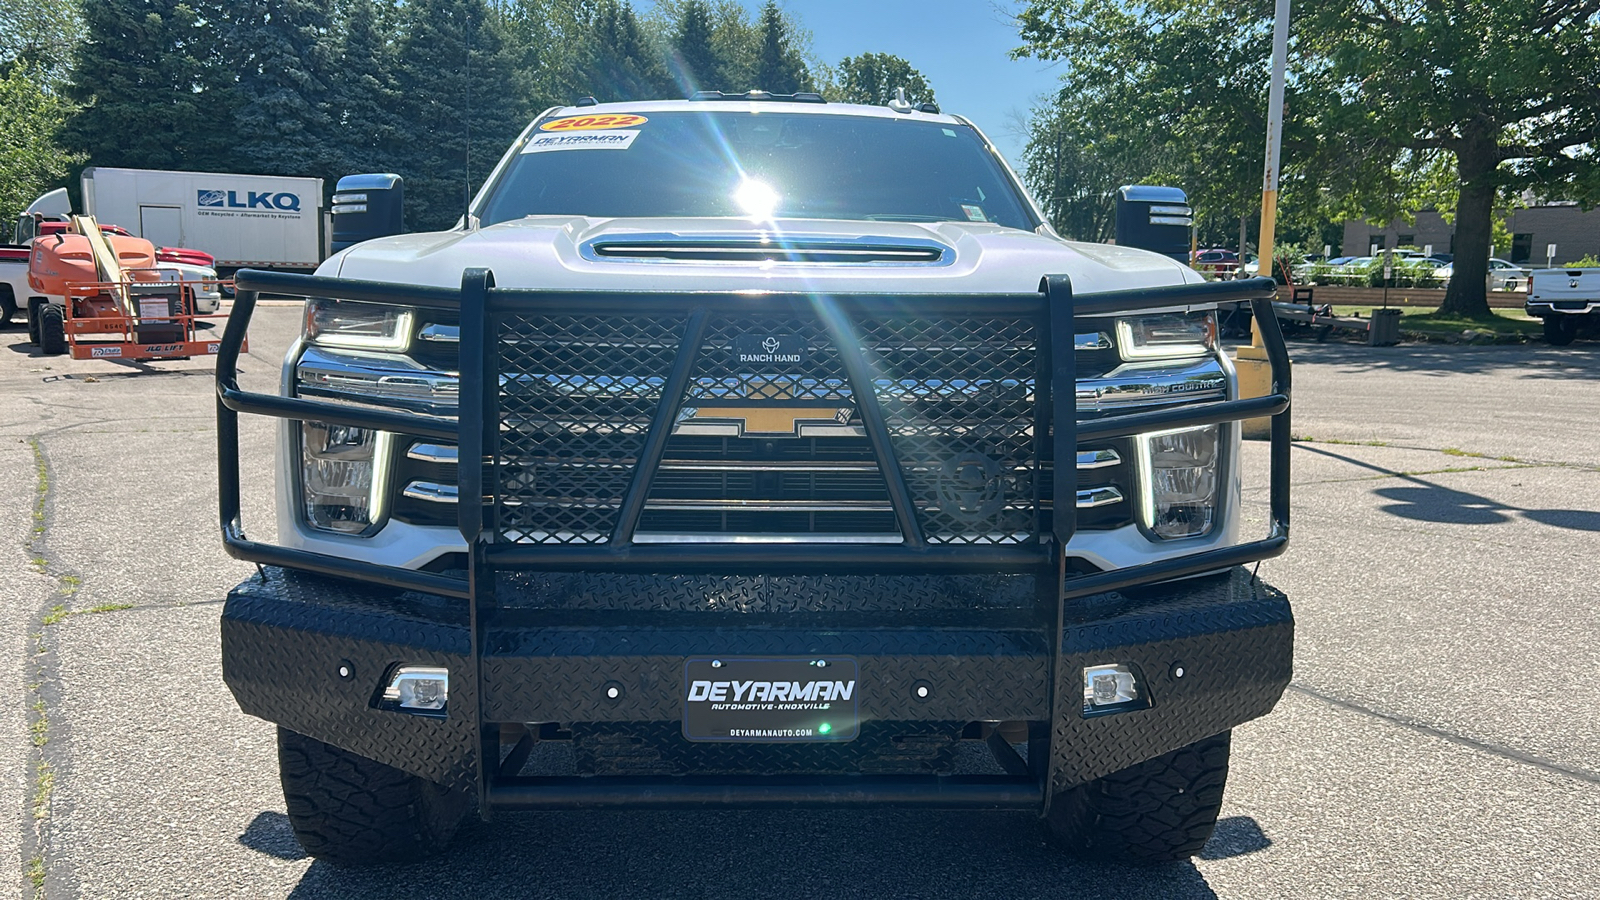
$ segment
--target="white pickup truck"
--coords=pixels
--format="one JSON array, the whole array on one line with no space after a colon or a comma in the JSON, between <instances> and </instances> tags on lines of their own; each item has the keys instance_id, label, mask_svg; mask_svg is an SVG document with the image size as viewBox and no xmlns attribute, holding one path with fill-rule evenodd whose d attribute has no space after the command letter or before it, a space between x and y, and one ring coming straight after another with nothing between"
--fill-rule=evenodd
<instances>
[{"instance_id":1,"label":"white pickup truck","mask_svg":"<svg viewBox=\"0 0 1600 900\"><path fill-rule=\"evenodd\" d=\"M1288 537L1289 358L1271 312L1272 279L1208 283L1184 264L1191 213L1179 189L1122 187L1116 246L1061 240L991 145L967 120L901 101L884 108L754 93L551 109L525 128L453 230L367 239L333 256L312 276L244 270L218 358L220 520L229 553L265 566L230 593L221 620L222 674L244 711L279 725L280 774L293 831L312 856L341 862L408 861L443 847L467 811L739 805L1032 810L1067 848L1100 859L1173 860L1201 850L1221 806L1232 727L1270 711L1290 678L1294 627L1288 600L1243 566L1282 552ZM304 330L286 355L280 392L246 393L235 377L241 344L259 294L308 297ZM240 499L239 413L278 416L278 545L246 539ZM1270 395L1241 399L1232 363L1215 339L1217 303L1252 302L1275 376ZM1270 532L1247 535L1239 471L1268 457L1241 454L1237 418L1272 415ZM374 179L338 206L374 205L390 180ZM957 766L962 741L988 749L981 774Z\"/></svg>"},{"instance_id":2,"label":"white pickup truck","mask_svg":"<svg viewBox=\"0 0 1600 900\"><path fill-rule=\"evenodd\" d=\"M1600 268L1553 268L1533 271L1525 307L1527 315L1543 319L1545 339L1552 345L1563 346L1571 343L1582 331L1600 328Z\"/></svg>"}]
</instances>

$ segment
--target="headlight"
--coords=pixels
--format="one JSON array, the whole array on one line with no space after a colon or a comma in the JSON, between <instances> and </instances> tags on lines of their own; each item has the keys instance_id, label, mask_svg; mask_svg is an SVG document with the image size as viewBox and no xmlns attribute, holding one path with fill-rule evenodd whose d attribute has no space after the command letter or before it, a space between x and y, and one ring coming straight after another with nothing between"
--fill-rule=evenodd
<instances>
[{"instance_id":1,"label":"headlight","mask_svg":"<svg viewBox=\"0 0 1600 900\"><path fill-rule=\"evenodd\" d=\"M328 346L389 350L402 350L408 344L412 328L413 314L410 310L392 306L339 300L315 299L307 301L303 334L308 342Z\"/></svg>"},{"instance_id":2,"label":"headlight","mask_svg":"<svg viewBox=\"0 0 1600 900\"><path fill-rule=\"evenodd\" d=\"M1202 536L1211 530L1217 514L1220 427L1213 425L1196 428L1140 436L1137 440L1139 461L1145 487L1143 502L1143 524L1159 538L1170 539Z\"/></svg>"},{"instance_id":3,"label":"headlight","mask_svg":"<svg viewBox=\"0 0 1600 900\"><path fill-rule=\"evenodd\" d=\"M367 532L376 524L381 523L383 494L390 443L389 433L317 422L306 422L301 425L302 447L302 492L305 519L309 525L320 530L356 535Z\"/></svg>"},{"instance_id":4,"label":"headlight","mask_svg":"<svg viewBox=\"0 0 1600 900\"><path fill-rule=\"evenodd\" d=\"M1118 342L1122 358L1130 360L1200 356L1214 351L1217 344L1217 328L1215 312L1168 313L1117 320Z\"/></svg>"}]
</instances>

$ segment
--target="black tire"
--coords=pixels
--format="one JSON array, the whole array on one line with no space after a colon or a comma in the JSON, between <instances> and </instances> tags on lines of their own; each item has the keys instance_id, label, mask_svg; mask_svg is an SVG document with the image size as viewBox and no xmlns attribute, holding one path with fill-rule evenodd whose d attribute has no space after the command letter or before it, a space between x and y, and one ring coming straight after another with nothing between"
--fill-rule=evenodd
<instances>
[{"instance_id":1,"label":"black tire","mask_svg":"<svg viewBox=\"0 0 1600 900\"><path fill-rule=\"evenodd\" d=\"M1548 316L1543 319L1543 327L1545 340L1550 344L1556 346L1565 346L1571 344L1578 335L1578 323L1573 316Z\"/></svg>"},{"instance_id":2,"label":"black tire","mask_svg":"<svg viewBox=\"0 0 1600 900\"><path fill-rule=\"evenodd\" d=\"M280 727L278 734L279 764L288 817L298 841L311 856L334 863L352 865L410 861L439 852L448 844L471 805L470 796Z\"/></svg>"},{"instance_id":3,"label":"black tire","mask_svg":"<svg viewBox=\"0 0 1600 900\"><path fill-rule=\"evenodd\" d=\"M39 314L39 336L38 343L42 352L46 355L60 355L65 353L67 349L64 326L64 307L55 304L47 303L41 307Z\"/></svg>"},{"instance_id":4,"label":"black tire","mask_svg":"<svg viewBox=\"0 0 1600 900\"><path fill-rule=\"evenodd\" d=\"M42 307L42 298L33 298L28 301L27 314L27 322L29 343L37 345L39 341L39 311Z\"/></svg>"},{"instance_id":5,"label":"black tire","mask_svg":"<svg viewBox=\"0 0 1600 900\"><path fill-rule=\"evenodd\" d=\"M1214 831L1221 805L1228 771L1231 732L1225 732L1078 787L1055 797L1047 821L1056 840L1074 853L1098 859L1112 858L1130 862L1155 863L1187 859L1200 851Z\"/></svg>"},{"instance_id":6,"label":"black tire","mask_svg":"<svg viewBox=\"0 0 1600 900\"><path fill-rule=\"evenodd\" d=\"M18 309L14 293L10 285L0 285L0 328L5 328L9 326Z\"/></svg>"}]
</instances>

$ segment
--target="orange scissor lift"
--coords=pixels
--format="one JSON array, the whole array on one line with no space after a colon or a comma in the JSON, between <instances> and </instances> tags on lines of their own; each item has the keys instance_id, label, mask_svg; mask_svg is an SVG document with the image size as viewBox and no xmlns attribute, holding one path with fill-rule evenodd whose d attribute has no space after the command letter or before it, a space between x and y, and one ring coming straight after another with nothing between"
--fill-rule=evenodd
<instances>
[{"instance_id":1,"label":"orange scissor lift","mask_svg":"<svg viewBox=\"0 0 1600 900\"><path fill-rule=\"evenodd\" d=\"M72 216L70 231L35 239L30 256L30 284L45 294L62 297L63 332L72 358L140 360L185 358L218 354L221 338L201 337L197 332L198 320L227 317L222 313L197 315L192 297L201 284L169 278L175 273L157 268L153 244L146 239L104 234L92 216Z\"/></svg>"}]
</instances>

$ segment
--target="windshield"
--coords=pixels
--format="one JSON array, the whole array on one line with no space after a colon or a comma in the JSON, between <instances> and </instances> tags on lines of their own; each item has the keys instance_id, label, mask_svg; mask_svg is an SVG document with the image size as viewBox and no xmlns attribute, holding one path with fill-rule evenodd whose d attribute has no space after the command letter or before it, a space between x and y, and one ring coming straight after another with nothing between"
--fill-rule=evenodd
<instances>
[{"instance_id":1,"label":"windshield","mask_svg":"<svg viewBox=\"0 0 1600 900\"><path fill-rule=\"evenodd\" d=\"M485 226L527 216L813 218L892 221L972 221L1030 230L1036 224L999 164L973 129L965 125L879 117L773 112L684 112L642 115L570 116L541 123L498 181L479 213Z\"/></svg>"}]
</instances>

